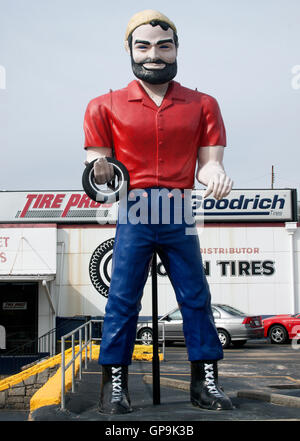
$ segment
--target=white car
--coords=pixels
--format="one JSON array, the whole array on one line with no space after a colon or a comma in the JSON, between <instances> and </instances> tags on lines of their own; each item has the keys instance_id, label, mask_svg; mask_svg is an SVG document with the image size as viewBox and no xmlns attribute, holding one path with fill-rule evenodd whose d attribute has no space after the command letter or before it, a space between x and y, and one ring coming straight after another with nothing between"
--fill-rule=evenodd
<instances>
[{"instance_id":1,"label":"white car","mask_svg":"<svg viewBox=\"0 0 300 441\"><path fill-rule=\"evenodd\" d=\"M222 346L224 349L229 347L231 343L236 347L242 346L249 339L257 339L264 338L264 328L261 316L250 316L226 304L212 304L212 310L215 323ZM158 319L159 335L160 340L163 335L162 327L164 323L165 331L165 341L184 341L182 325L182 316L178 307ZM137 341L143 344L152 344L152 321L147 322L139 322L137 328Z\"/></svg>"}]
</instances>

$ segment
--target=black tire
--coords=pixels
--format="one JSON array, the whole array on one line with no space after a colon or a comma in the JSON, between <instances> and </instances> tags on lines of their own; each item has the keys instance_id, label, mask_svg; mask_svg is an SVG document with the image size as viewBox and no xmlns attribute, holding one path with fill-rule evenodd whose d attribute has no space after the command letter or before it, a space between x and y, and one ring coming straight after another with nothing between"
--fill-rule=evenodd
<instances>
[{"instance_id":1,"label":"black tire","mask_svg":"<svg viewBox=\"0 0 300 441\"><path fill-rule=\"evenodd\" d=\"M223 349L224 349L228 348L231 342L231 339L229 333L223 329L219 329L217 330L218 332L219 338L221 342Z\"/></svg>"},{"instance_id":2,"label":"black tire","mask_svg":"<svg viewBox=\"0 0 300 441\"><path fill-rule=\"evenodd\" d=\"M268 335L271 341L271 343L276 344L283 344L288 342L288 334L286 329L284 326L277 324L273 325L272 325L269 330Z\"/></svg>"},{"instance_id":3,"label":"black tire","mask_svg":"<svg viewBox=\"0 0 300 441\"><path fill-rule=\"evenodd\" d=\"M139 340L141 339L142 341L138 341L139 344L152 345L153 341L153 332L151 328L142 328L138 333L138 338Z\"/></svg>"},{"instance_id":4,"label":"black tire","mask_svg":"<svg viewBox=\"0 0 300 441\"><path fill-rule=\"evenodd\" d=\"M90 162L86 167L83 173L82 178L82 185L85 192L91 199L97 202L103 203L110 202L115 202L119 200L121 196L126 195L129 188L130 183L129 174L125 166L119 161L113 158L107 157L107 161L113 165L115 174L118 180L118 182L115 188L108 186L109 190L99 188L95 182L94 177L94 172L93 170L96 159Z\"/></svg>"},{"instance_id":5,"label":"black tire","mask_svg":"<svg viewBox=\"0 0 300 441\"><path fill-rule=\"evenodd\" d=\"M244 346L244 344L248 341L246 340L238 340L236 341L232 341L233 346L237 348L239 348L243 346Z\"/></svg>"},{"instance_id":6,"label":"black tire","mask_svg":"<svg viewBox=\"0 0 300 441\"><path fill-rule=\"evenodd\" d=\"M104 297L108 297L109 288L110 284L110 276L107 269L112 257L113 248L114 242L114 237L100 244L95 250L91 257L89 265L89 271L90 279L93 285L98 292Z\"/></svg>"}]
</instances>

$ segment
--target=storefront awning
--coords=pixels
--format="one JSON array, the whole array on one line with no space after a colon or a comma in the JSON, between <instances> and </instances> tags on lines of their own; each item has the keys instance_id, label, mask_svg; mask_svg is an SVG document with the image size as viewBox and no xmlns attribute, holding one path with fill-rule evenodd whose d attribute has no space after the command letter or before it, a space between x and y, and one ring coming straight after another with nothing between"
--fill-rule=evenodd
<instances>
[{"instance_id":1,"label":"storefront awning","mask_svg":"<svg viewBox=\"0 0 300 441\"><path fill-rule=\"evenodd\" d=\"M0 281L14 282L15 281L40 281L44 280L47 282L49 282L55 279L55 277L53 274L52 276L46 275L37 275L33 274L35 275L0 275Z\"/></svg>"}]
</instances>

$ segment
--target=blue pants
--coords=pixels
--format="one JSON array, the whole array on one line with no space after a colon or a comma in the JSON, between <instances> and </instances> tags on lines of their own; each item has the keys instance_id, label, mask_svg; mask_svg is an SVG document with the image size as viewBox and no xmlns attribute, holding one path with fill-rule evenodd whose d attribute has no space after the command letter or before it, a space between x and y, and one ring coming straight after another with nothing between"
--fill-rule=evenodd
<instances>
[{"instance_id":1,"label":"blue pants","mask_svg":"<svg viewBox=\"0 0 300 441\"><path fill-rule=\"evenodd\" d=\"M120 206L115 239L112 262L112 274L103 327L102 339L99 360L99 364L106 365L113 364L130 365L136 337L136 329L143 291L148 275L152 254L156 250L163 264L173 286L183 319L183 328L189 361L202 360L218 360L223 358L223 350L215 327L211 310L211 296L202 263L198 234L186 234L188 228L195 231L195 223L187 224L184 218L183 209L176 206L175 198L170 198L170 221L162 223L162 211L159 199L151 194L151 189L147 189L140 198L145 207L148 206L148 218L140 223L127 222L130 211L137 201L128 202L128 208L122 211ZM150 216L155 210L159 217L158 223L150 223ZM181 215L181 222L177 223L174 214L177 210ZM191 202L187 203L191 213Z\"/></svg>"}]
</instances>

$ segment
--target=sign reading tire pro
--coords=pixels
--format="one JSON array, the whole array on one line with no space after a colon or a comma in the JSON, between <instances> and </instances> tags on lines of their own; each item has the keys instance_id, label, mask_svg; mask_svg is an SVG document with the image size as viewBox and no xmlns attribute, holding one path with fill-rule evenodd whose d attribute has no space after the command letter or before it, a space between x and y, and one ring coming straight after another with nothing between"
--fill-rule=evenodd
<instances>
[{"instance_id":1,"label":"sign reading tire pro","mask_svg":"<svg viewBox=\"0 0 300 441\"><path fill-rule=\"evenodd\" d=\"M5 192L0 192L0 223L47 222L64 223L87 222L103 224L113 224L117 222L118 203L113 204L96 202L92 200L82 191L42 192ZM203 198L204 190L193 190L192 194L193 206L193 211L196 221L215 222L249 222L258 221L277 222L296 221L297 215L297 201L296 190L290 189L253 189L255 190L245 189L241 190L232 190L229 196L218 201L213 198Z\"/></svg>"}]
</instances>

